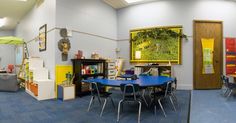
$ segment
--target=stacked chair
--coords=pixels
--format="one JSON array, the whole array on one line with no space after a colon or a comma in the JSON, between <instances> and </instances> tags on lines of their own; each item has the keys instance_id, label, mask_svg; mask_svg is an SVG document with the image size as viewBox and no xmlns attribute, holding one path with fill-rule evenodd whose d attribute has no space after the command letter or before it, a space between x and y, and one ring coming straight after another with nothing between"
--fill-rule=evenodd
<instances>
[{"instance_id":1,"label":"stacked chair","mask_svg":"<svg viewBox=\"0 0 236 123\"><path fill-rule=\"evenodd\" d=\"M222 83L223 81L222 86L222 90L225 90L223 94L223 95L227 97L227 100L229 98L233 91L234 90L236 90L236 83L233 83L229 82L229 78L224 75L222 75L221 77Z\"/></svg>"}]
</instances>

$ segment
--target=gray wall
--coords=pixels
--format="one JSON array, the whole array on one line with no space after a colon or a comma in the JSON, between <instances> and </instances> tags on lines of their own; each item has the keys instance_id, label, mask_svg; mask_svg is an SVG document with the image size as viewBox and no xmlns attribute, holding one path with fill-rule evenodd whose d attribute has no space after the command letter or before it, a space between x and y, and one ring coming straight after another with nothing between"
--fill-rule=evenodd
<instances>
[{"instance_id":1,"label":"gray wall","mask_svg":"<svg viewBox=\"0 0 236 123\"><path fill-rule=\"evenodd\" d=\"M116 10L106 4L100 0L70 0L68 3L68 0L57 0L56 5L57 6L56 13L56 26L60 28L66 28L70 30L76 30L72 34L74 35L70 39L71 47L69 54L68 61L61 61L61 53L56 46L56 64L71 64L70 59L74 58L74 54L79 50L82 50L85 57L90 58L92 52L96 52L103 57L108 58L116 58L115 49L117 46L116 38L117 40L117 21ZM57 30L56 35L56 42L63 38L59 34L59 30ZM90 33L86 34L75 32L77 31L81 32ZM111 39L105 39L109 37Z\"/></svg>"},{"instance_id":2,"label":"gray wall","mask_svg":"<svg viewBox=\"0 0 236 123\"><path fill-rule=\"evenodd\" d=\"M8 64L15 64L15 46L13 45L0 45L0 69L5 68L6 68ZM0 31L0 36L14 36L14 31Z\"/></svg>"},{"instance_id":3,"label":"gray wall","mask_svg":"<svg viewBox=\"0 0 236 123\"><path fill-rule=\"evenodd\" d=\"M0 30L0 36L14 36L14 31L12 30Z\"/></svg>"},{"instance_id":4,"label":"gray wall","mask_svg":"<svg viewBox=\"0 0 236 123\"><path fill-rule=\"evenodd\" d=\"M51 79L55 79L55 64L71 64L70 59L74 58L74 55L79 49L83 51L86 58L90 58L91 53L95 51L100 54L104 57L116 58L115 49L117 46L116 38L117 40L117 21L116 10L99 0L70 0L68 3L68 0L46 0L40 7L35 7L21 20L16 29L16 36L24 38L25 41L29 41L33 39L38 36L40 25L47 24L49 31L47 37L47 50L43 52L39 52L38 47L38 41L32 41L28 44L29 52L31 57L39 57L43 59L45 63L45 67L49 69ZM61 53L57 47L57 43L61 38L59 34L59 30L54 27L64 28L65 27L69 29L83 32L91 34L91 35L73 32L73 36L70 37L71 45L68 61L64 62L61 61Z\"/></svg>"},{"instance_id":5,"label":"gray wall","mask_svg":"<svg viewBox=\"0 0 236 123\"><path fill-rule=\"evenodd\" d=\"M56 4L56 0L45 0L43 4L42 3L40 7L35 6L20 22L17 26L15 32L16 36L23 38L26 42L27 42L33 39L38 36L39 32L39 29L42 25L47 24L47 30L50 30L55 27ZM46 68L49 69L51 79L54 79L55 75L55 30L54 30L47 33L47 46L46 51L40 52L39 51L38 44L39 44L38 40L34 40L31 42L27 43L30 56L33 57L39 57L43 59Z\"/></svg>"},{"instance_id":6,"label":"gray wall","mask_svg":"<svg viewBox=\"0 0 236 123\"><path fill-rule=\"evenodd\" d=\"M132 29L145 27L162 26L179 25L183 25L183 32L189 36L192 36L192 30L193 20L222 20L223 24L224 36L227 37L236 37L236 14L232 13L236 10L236 2L228 1L214 1L216 0L208 1L196 1L178 0L173 1L161 1L144 4L136 5L118 10L118 39L123 41L118 41L118 46L121 50L118 55L119 56L124 58L129 59L129 30ZM189 41L182 41L182 65L174 65L174 74L178 79L178 87L184 89L191 89L193 81L193 41L192 37L189 37ZM132 66L128 60L124 65L128 68Z\"/></svg>"}]
</instances>

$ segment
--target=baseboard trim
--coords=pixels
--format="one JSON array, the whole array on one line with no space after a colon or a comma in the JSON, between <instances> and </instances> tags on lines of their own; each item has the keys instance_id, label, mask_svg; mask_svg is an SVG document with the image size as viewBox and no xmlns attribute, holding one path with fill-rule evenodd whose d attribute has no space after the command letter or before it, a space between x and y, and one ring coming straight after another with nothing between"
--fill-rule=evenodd
<instances>
[{"instance_id":1,"label":"baseboard trim","mask_svg":"<svg viewBox=\"0 0 236 123\"><path fill-rule=\"evenodd\" d=\"M192 85L186 84L178 84L177 89L180 90L193 90L193 89Z\"/></svg>"}]
</instances>

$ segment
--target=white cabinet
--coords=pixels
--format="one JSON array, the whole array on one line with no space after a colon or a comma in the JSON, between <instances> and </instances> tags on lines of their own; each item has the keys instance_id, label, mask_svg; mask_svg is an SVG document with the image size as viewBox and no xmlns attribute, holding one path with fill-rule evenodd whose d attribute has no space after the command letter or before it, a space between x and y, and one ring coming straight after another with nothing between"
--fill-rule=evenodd
<instances>
[{"instance_id":1,"label":"white cabinet","mask_svg":"<svg viewBox=\"0 0 236 123\"><path fill-rule=\"evenodd\" d=\"M55 87L54 89L55 84L53 80L48 79L48 75L49 75L48 69L44 68L43 65L43 60L39 58L30 58L27 63L29 67L28 68L28 78L26 84L26 92L38 100L42 100L51 99L55 98Z\"/></svg>"},{"instance_id":2,"label":"white cabinet","mask_svg":"<svg viewBox=\"0 0 236 123\"><path fill-rule=\"evenodd\" d=\"M38 100L44 100L51 99L55 98L54 86L54 82L53 81L48 79L49 80L34 80L31 84L30 82L29 87L26 88L26 92L28 93L32 96Z\"/></svg>"},{"instance_id":3,"label":"white cabinet","mask_svg":"<svg viewBox=\"0 0 236 123\"><path fill-rule=\"evenodd\" d=\"M113 80L117 79L116 78L116 75L117 71L115 66L115 62L109 61L107 63L107 78Z\"/></svg>"}]
</instances>

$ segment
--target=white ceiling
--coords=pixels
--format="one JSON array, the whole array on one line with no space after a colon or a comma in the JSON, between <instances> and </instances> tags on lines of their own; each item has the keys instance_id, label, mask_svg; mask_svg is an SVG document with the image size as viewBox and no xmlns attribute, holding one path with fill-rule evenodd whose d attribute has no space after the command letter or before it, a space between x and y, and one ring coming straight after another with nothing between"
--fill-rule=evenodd
<instances>
[{"instance_id":1,"label":"white ceiling","mask_svg":"<svg viewBox=\"0 0 236 123\"><path fill-rule=\"evenodd\" d=\"M140 2L129 4L124 0L103 0L104 2L116 9L124 8L125 7L136 4L140 4L154 1L162 1L160 0L144 0ZM220 0L223 1L236 1L236 0ZM203 1L215 1L213 0L202 0ZM200 0L198 0L198 1L202 1ZM191 0L194 1L196 0ZM185 0L187 1L189 0Z\"/></svg>"},{"instance_id":2,"label":"white ceiling","mask_svg":"<svg viewBox=\"0 0 236 123\"><path fill-rule=\"evenodd\" d=\"M158 0L144 0L140 2L129 4L124 0L103 0L104 2L116 9L118 9L126 7L130 5L138 4L143 3L154 1L160 1Z\"/></svg>"},{"instance_id":3,"label":"white ceiling","mask_svg":"<svg viewBox=\"0 0 236 123\"><path fill-rule=\"evenodd\" d=\"M2 27L0 27L0 30L11 30L15 29L15 28L17 24L21 19L24 16L30 11L35 4L36 0L29 0L26 2L25 2L18 0L0 0L0 18L5 17L6 17L6 24Z\"/></svg>"}]
</instances>

